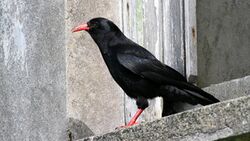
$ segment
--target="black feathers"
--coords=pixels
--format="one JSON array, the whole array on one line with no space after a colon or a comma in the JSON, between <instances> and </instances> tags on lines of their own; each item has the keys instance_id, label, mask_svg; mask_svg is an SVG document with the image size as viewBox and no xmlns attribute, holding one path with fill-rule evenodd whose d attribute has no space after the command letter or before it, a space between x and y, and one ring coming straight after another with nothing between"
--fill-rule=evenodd
<instances>
[{"instance_id":1,"label":"black feathers","mask_svg":"<svg viewBox=\"0 0 250 141\"><path fill-rule=\"evenodd\" d=\"M129 96L136 99L145 98L145 99L152 98L159 96L163 97L164 102L174 103L172 102L186 102L192 104L200 104L205 105L215 103L220 101L214 97L201 89L187 82L186 78L181 75L180 73L168 66L162 63L153 56L150 52L145 49L124 36L124 35L114 23L106 19L102 18L96 18L98 19L93 19L88 23L91 28L88 32L97 44L101 52L107 66L111 74L115 80L121 87L126 93ZM140 107L145 107L147 105L147 101L143 100L138 100L136 105L144 105ZM164 108L168 108L168 104L164 103Z\"/></svg>"}]
</instances>

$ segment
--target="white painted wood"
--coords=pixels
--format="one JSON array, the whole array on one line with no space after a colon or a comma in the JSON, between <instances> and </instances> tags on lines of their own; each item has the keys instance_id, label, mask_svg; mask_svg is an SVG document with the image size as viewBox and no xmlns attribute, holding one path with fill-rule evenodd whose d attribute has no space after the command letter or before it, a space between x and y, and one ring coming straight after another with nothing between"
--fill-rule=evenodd
<instances>
[{"instance_id":1,"label":"white painted wood","mask_svg":"<svg viewBox=\"0 0 250 141\"><path fill-rule=\"evenodd\" d=\"M183 27L184 29L183 22L183 0L164 0L163 3L163 37L164 57L164 62L168 65L179 71L179 72L183 74L185 73L184 62L184 34Z\"/></svg>"},{"instance_id":2,"label":"white painted wood","mask_svg":"<svg viewBox=\"0 0 250 141\"><path fill-rule=\"evenodd\" d=\"M188 79L189 82L194 83L196 82L197 78L197 36L196 17L196 0L186 0L184 1L185 17L185 36L186 60L186 75Z\"/></svg>"}]
</instances>

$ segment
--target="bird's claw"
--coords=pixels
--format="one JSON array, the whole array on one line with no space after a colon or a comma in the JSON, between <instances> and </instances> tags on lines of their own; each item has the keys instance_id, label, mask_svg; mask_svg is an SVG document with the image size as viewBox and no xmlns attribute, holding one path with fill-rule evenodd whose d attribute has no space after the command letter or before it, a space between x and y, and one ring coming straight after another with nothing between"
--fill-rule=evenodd
<instances>
[{"instance_id":1,"label":"bird's claw","mask_svg":"<svg viewBox=\"0 0 250 141\"><path fill-rule=\"evenodd\" d=\"M127 128L132 126L138 124L136 121L135 123L121 126L114 128L117 130L118 129Z\"/></svg>"}]
</instances>

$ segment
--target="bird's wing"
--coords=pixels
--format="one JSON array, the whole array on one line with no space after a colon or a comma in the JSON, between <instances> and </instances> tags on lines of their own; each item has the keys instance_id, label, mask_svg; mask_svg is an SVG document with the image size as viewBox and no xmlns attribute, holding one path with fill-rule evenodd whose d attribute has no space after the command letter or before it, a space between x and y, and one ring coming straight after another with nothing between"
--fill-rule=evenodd
<instances>
[{"instance_id":1,"label":"bird's wing","mask_svg":"<svg viewBox=\"0 0 250 141\"><path fill-rule=\"evenodd\" d=\"M156 59L144 57L145 56L138 56L141 54L137 53L118 53L117 56L119 63L127 69L131 71L133 73L140 76L145 79L147 79L156 83L158 83L162 85L170 85L181 89L186 91L187 92L191 95L202 100L204 100L210 103L216 102L220 101L214 97L201 89L187 82L185 78L178 72L171 68L165 65Z\"/></svg>"},{"instance_id":2,"label":"bird's wing","mask_svg":"<svg viewBox=\"0 0 250 141\"><path fill-rule=\"evenodd\" d=\"M144 54L141 54L143 53L137 51L137 52L122 53L118 53L117 56L119 63L126 68L132 72L137 75L139 75L144 78L149 79L157 83L164 83L166 79L171 79L179 81L183 81L186 82L186 78L180 74L180 73L168 66L162 63L154 57L150 55L153 55L151 54L145 54L147 53L143 51Z\"/></svg>"}]
</instances>

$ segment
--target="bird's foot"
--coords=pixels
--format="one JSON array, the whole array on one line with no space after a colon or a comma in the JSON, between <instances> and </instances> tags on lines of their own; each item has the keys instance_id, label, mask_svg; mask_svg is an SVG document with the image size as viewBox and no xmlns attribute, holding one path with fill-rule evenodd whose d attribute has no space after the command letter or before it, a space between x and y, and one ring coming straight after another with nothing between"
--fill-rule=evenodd
<instances>
[{"instance_id":1,"label":"bird's foot","mask_svg":"<svg viewBox=\"0 0 250 141\"><path fill-rule=\"evenodd\" d=\"M118 128L115 129L126 128L127 128L136 124L138 123L136 122L138 118L143 111L143 109L138 109L136 113L131 120L130 120L128 124L124 126L121 126Z\"/></svg>"},{"instance_id":2,"label":"bird's foot","mask_svg":"<svg viewBox=\"0 0 250 141\"><path fill-rule=\"evenodd\" d=\"M127 128L133 126L133 125L137 125L139 123L135 122L133 123L129 123L129 124L118 127L115 129Z\"/></svg>"}]
</instances>

